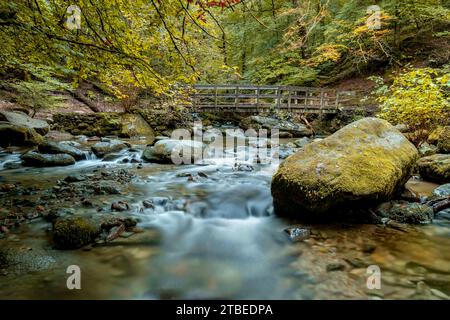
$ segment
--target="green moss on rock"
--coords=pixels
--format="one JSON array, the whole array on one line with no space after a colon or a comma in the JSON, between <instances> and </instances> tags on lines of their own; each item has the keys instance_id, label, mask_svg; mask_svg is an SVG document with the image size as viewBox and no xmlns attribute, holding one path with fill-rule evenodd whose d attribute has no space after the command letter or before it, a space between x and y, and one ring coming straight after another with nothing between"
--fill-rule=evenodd
<instances>
[{"instance_id":1,"label":"green moss on rock","mask_svg":"<svg viewBox=\"0 0 450 320\"><path fill-rule=\"evenodd\" d=\"M82 217L71 217L67 218L59 219L54 223L53 230L53 239L56 245L60 249L76 249L86 245L93 242L100 232L100 225L89 219Z\"/></svg>"},{"instance_id":2,"label":"green moss on rock","mask_svg":"<svg viewBox=\"0 0 450 320\"><path fill-rule=\"evenodd\" d=\"M0 121L0 146L5 147L13 145L14 146L32 146L37 145L43 142L44 138L33 129L25 126L20 126Z\"/></svg>"},{"instance_id":3,"label":"green moss on rock","mask_svg":"<svg viewBox=\"0 0 450 320\"><path fill-rule=\"evenodd\" d=\"M440 183L446 183L450 182L450 154L435 154L435 155L424 157L417 162L417 166L420 174L424 179Z\"/></svg>"},{"instance_id":4,"label":"green moss on rock","mask_svg":"<svg viewBox=\"0 0 450 320\"><path fill-rule=\"evenodd\" d=\"M386 121L374 118L365 118L348 125L325 139L308 144L300 151L286 159L280 166L272 181L272 192L276 213L287 214L310 219L328 219L342 207L350 207L359 204L378 202L388 199L407 181L417 158L418 153L415 147L396 129Z\"/></svg>"},{"instance_id":5,"label":"green moss on rock","mask_svg":"<svg viewBox=\"0 0 450 320\"><path fill-rule=\"evenodd\" d=\"M450 126L445 126L447 127L444 127L439 136L437 146L439 148L439 152L444 153L450 153Z\"/></svg>"}]
</instances>

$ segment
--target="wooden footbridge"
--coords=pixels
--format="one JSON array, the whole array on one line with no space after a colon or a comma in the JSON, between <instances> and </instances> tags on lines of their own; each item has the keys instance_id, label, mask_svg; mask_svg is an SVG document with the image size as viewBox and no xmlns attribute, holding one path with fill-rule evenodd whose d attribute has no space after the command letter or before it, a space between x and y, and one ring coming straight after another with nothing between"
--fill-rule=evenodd
<instances>
[{"instance_id":1,"label":"wooden footbridge","mask_svg":"<svg viewBox=\"0 0 450 320\"><path fill-rule=\"evenodd\" d=\"M335 113L344 109L355 109L349 105L350 98L343 92L332 89L292 86L254 85L195 85L189 88L188 95L188 103L196 112L213 112L217 111L232 112L259 112L279 110L296 113Z\"/></svg>"}]
</instances>

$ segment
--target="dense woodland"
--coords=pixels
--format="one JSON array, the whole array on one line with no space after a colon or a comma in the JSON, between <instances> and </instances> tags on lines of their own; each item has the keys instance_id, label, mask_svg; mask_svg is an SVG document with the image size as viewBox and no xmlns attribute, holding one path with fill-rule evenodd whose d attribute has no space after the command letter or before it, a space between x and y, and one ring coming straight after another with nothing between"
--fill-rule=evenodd
<instances>
[{"instance_id":1,"label":"dense woodland","mask_svg":"<svg viewBox=\"0 0 450 320\"><path fill-rule=\"evenodd\" d=\"M441 0L390 0L377 3L380 13L370 9L372 1L310 0L305 1L293 0L225 0L219 1L167 0L107 1L101 0L61 1L2 1L0 12L2 47L0 51L0 71L2 75L2 88L18 92L17 101L35 108L49 107L58 101L55 97L46 93L57 90L75 91L85 82L93 83L116 99L132 100L145 88L156 96L171 95L184 83L243 83L321 86L333 86L344 80L354 78L366 80L369 76L375 86L374 96L384 108L384 116L395 122L407 121L415 127L442 120L448 110L448 64L450 52L450 2ZM423 86L428 86L433 93L426 96L417 91L417 81L424 81ZM437 110L428 108L429 113L418 110L409 102L423 100L418 109L433 105ZM351 83L349 89L359 89L368 85L363 80L363 84ZM414 109L399 119L398 109ZM80 8L79 18L73 18L79 12L69 9L74 4ZM79 23L80 28L68 26L70 21ZM379 21L377 28L372 28L370 23ZM386 95L393 82L392 94ZM418 114L426 118L414 119Z\"/></svg>"}]
</instances>

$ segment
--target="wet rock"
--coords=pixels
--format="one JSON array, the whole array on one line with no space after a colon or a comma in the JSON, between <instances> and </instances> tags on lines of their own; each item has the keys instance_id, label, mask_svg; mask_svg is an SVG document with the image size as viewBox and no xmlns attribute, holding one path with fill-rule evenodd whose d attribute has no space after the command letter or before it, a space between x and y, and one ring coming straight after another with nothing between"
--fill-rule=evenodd
<instances>
[{"instance_id":1,"label":"wet rock","mask_svg":"<svg viewBox=\"0 0 450 320\"><path fill-rule=\"evenodd\" d=\"M340 271L344 271L346 267L345 266L343 263L331 263L326 266L326 270L327 272Z\"/></svg>"},{"instance_id":2,"label":"wet rock","mask_svg":"<svg viewBox=\"0 0 450 320\"><path fill-rule=\"evenodd\" d=\"M357 269L362 268L366 268L368 265L368 263L367 263L362 260L358 258L345 258L344 260L352 267Z\"/></svg>"},{"instance_id":3,"label":"wet rock","mask_svg":"<svg viewBox=\"0 0 450 320\"><path fill-rule=\"evenodd\" d=\"M294 140L294 145L299 148L302 148L311 142L312 141L308 138L306 137L302 137L304 138L299 139L295 141Z\"/></svg>"},{"instance_id":4,"label":"wet rock","mask_svg":"<svg viewBox=\"0 0 450 320\"><path fill-rule=\"evenodd\" d=\"M169 202L170 199L166 197L154 197L143 201L143 206L146 208L153 208L156 206L166 206Z\"/></svg>"},{"instance_id":5,"label":"wet rock","mask_svg":"<svg viewBox=\"0 0 450 320\"><path fill-rule=\"evenodd\" d=\"M286 132L282 131L280 133L279 131L278 137L282 139L286 139L293 138L293 136L290 132Z\"/></svg>"},{"instance_id":6,"label":"wet rock","mask_svg":"<svg viewBox=\"0 0 450 320\"><path fill-rule=\"evenodd\" d=\"M109 182L105 181L106 182L101 182L93 187L94 191L95 194L100 195L108 194L109 195L120 194L120 188L119 190L116 186Z\"/></svg>"},{"instance_id":7,"label":"wet rock","mask_svg":"<svg viewBox=\"0 0 450 320\"><path fill-rule=\"evenodd\" d=\"M1 184L0 187L0 192L9 192L14 190L18 187L14 184Z\"/></svg>"},{"instance_id":8,"label":"wet rock","mask_svg":"<svg viewBox=\"0 0 450 320\"><path fill-rule=\"evenodd\" d=\"M394 220L388 220L385 224L387 227L400 231L407 233L408 232L412 229L408 228L408 225L403 223L400 223Z\"/></svg>"},{"instance_id":9,"label":"wet rock","mask_svg":"<svg viewBox=\"0 0 450 320\"><path fill-rule=\"evenodd\" d=\"M370 254L374 252L376 248L376 246L374 244L370 243L363 243L361 249L362 252L365 253Z\"/></svg>"},{"instance_id":10,"label":"wet rock","mask_svg":"<svg viewBox=\"0 0 450 320\"><path fill-rule=\"evenodd\" d=\"M167 139L156 142L154 146L146 147L143 153L142 158L147 161L152 162L169 164L173 163L178 164L191 164L198 160L202 159L204 150L206 146L202 143L198 141L188 140L181 140Z\"/></svg>"},{"instance_id":11,"label":"wet rock","mask_svg":"<svg viewBox=\"0 0 450 320\"><path fill-rule=\"evenodd\" d=\"M420 202L421 200L421 196L408 188L405 188L400 195L400 199L403 200L413 202Z\"/></svg>"},{"instance_id":12,"label":"wet rock","mask_svg":"<svg viewBox=\"0 0 450 320\"><path fill-rule=\"evenodd\" d=\"M74 215L75 211L73 208L54 208L49 211L43 214L44 219L48 222L52 222L56 220L58 218L62 218Z\"/></svg>"},{"instance_id":13,"label":"wet rock","mask_svg":"<svg viewBox=\"0 0 450 320\"><path fill-rule=\"evenodd\" d=\"M124 211L128 211L130 208L129 204L127 202L123 201L120 201L112 203L111 208L112 211L120 211L118 212Z\"/></svg>"},{"instance_id":14,"label":"wet rock","mask_svg":"<svg viewBox=\"0 0 450 320\"><path fill-rule=\"evenodd\" d=\"M386 121L375 118L365 118L350 124L328 137L320 141L308 144L302 149L282 162L272 181L272 192L276 214L288 214L305 219L326 221L345 218L341 213L346 213L348 208L353 208L388 199L409 179L411 171L417 158L417 150L402 134Z\"/></svg>"},{"instance_id":15,"label":"wet rock","mask_svg":"<svg viewBox=\"0 0 450 320\"><path fill-rule=\"evenodd\" d=\"M49 132L50 126L46 121L32 118L25 114L20 112L0 111L0 120L11 124L16 126L29 128L35 131L41 135L45 135Z\"/></svg>"},{"instance_id":16,"label":"wet rock","mask_svg":"<svg viewBox=\"0 0 450 320\"><path fill-rule=\"evenodd\" d=\"M117 160L118 159L123 156L122 154L118 153L109 153L104 156L102 161L108 162Z\"/></svg>"},{"instance_id":17,"label":"wet rock","mask_svg":"<svg viewBox=\"0 0 450 320\"><path fill-rule=\"evenodd\" d=\"M40 153L47 154L67 154L71 156L76 160L84 160L86 157L85 153L82 151L73 146L66 144L48 141L45 141L37 147Z\"/></svg>"},{"instance_id":18,"label":"wet rock","mask_svg":"<svg viewBox=\"0 0 450 320\"><path fill-rule=\"evenodd\" d=\"M95 205L92 203L93 202L87 199L82 199L81 201L81 205L84 207L89 208L93 207Z\"/></svg>"},{"instance_id":19,"label":"wet rock","mask_svg":"<svg viewBox=\"0 0 450 320\"><path fill-rule=\"evenodd\" d=\"M111 241L117 238L124 232L125 232L125 226L122 224L118 225L120 226L116 226L110 229L109 233L106 238L106 241Z\"/></svg>"},{"instance_id":20,"label":"wet rock","mask_svg":"<svg viewBox=\"0 0 450 320\"><path fill-rule=\"evenodd\" d=\"M208 175L205 173L200 171L200 172L197 173L198 176L204 178L208 178Z\"/></svg>"},{"instance_id":21,"label":"wet rock","mask_svg":"<svg viewBox=\"0 0 450 320\"><path fill-rule=\"evenodd\" d=\"M412 203L404 201L392 201L390 202L384 203L376 208L376 212L377 216L381 219L386 218L402 223L420 224L427 223L431 222L434 214L433 209L428 206L417 203Z\"/></svg>"},{"instance_id":22,"label":"wet rock","mask_svg":"<svg viewBox=\"0 0 450 320\"><path fill-rule=\"evenodd\" d=\"M254 170L254 167L252 165L244 163L235 163L233 169L235 171L250 172Z\"/></svg>"},{"instance_id":23,"label":"wet rock","mask_svg":"<svg viewBox=\"0 0 450 320\"><path fill-rule=\"evenodd\" d=\"M93 243L100 232L100 225L93 221L93 220L82 217L71 217L67 218L60 218L55 221L53 228L53 239L58 249L76 249L91 243Z\"/></svg>"},{"instance_id":24,"label":"wet rock","mask_svg":"<svg viewBox=\"0 0 450 320\"><path fill-rule=\"evenodd\" d=\"M417 165L420 175L426 180L432 181L440 183L445 183L450 182L450 154L437 154L421 158L417 161Z\"/></svg>"},{"instance_id":25,"label":"wet rock","mask_svg":"<svg viewBox=\"0 0 450 320\"><path fill-rule=\"evenodd\" d=\"M309 238L311 233L309 229L300 227L289 227L284 230L284 232L288 234L289 238L292 242L295 242L302 241Z\"/></svg>"},{"instance_id":26,"label":"wet rock","mask_svg":"<svg viewBox=\"0 0 450 320\"><path fill-rule=\"evenodd\" d=\"M125 231L121 233L120 236L122 238L128 238L134 235L135 233L136 232L131 232Z\"/></svg>"},{"instance_id":27,"label":"wet rock","mask_svg":"<svg viewBox=\"0 0 450 320\"><path fill-rule=\"evenodd\" d=\"M280 149L279 152L279 158L284 160L285 159L292 155L296 152L295 150L291 149L284 150Z\"/></svg>"},{"instance_id":28,"label":"wet rock","mask_svg":"<svg viewBox=\"0 0 450 320\"><path fill-rule=\"evenodd\" d=\"M26 166L39 167L63 166L73 165L76 161L73 157L67 154L43 154L32 151L22 154L21 158Z\"/></svg>"},{"instance_id":29,"label":"wet rock","mask_svg":"<svg viewBox=\"0 0 450 320\"><path fill-rule=\"evenodd\" d=\"M59 143L62 145L67 145L72 147L79 148L82 146L79 142L75 141L60 141Z\"/></svg>"},{"instance_id":30,"label":"wet rock","mask_svg":"<svg viewBox=\"0 0 450 320\"><path fill-rule=\"evenodd\" d=\"M106 220L101 223L101 229L108 231L114 227L121 226L119 225L124 225L127 230L129 230L133 228L137 225L138 221L134 218L129 217L125 218L117 217L113 217L106 218Z\"/></svg>"},{"instance_id":31,"label":"wet rock","mask_svg":"<svg viewBox=\"0 0 450 320\"><path fill-rule=\"evenodd\" d=\"M440 133L439 137L438 138L437 146L439 150L439 152L444 153L450 153L450 126L445 126Z\"/></svg>"},{"instance_id":32,"label":"wet rock","mask_svg":"<svg viewBox=\"0 0 450 320\"><path fill-rule=\"evenodd\" d=\"M438 153L438 147L431 145L426 142L422 142L418 148L419 154L423 157L433 155L437 153Z\"/></svg>"},{"instance_id":33,"label":"wet rock","mask_svg":"<svg viewBox=\"0 0 450 320\"><path fill-rule=\"evenodd\" d=\"M289 133L294 137L312 136L312 130L308 128L304 125L299 123L295 123L290 121L277 119L268 117L258 116L250 116L240 121L240 126L246 130L251 129L259 130L260 129L265 129L270 130L277 129L281 132L285 132Z\"/></svg>"},{"instance_id":34,"label":"wet rock","mask_svg":"<svg viewBox=\"0 0 450 320\"><path fill-rule=\"evenodd\" d=\"M143 202L143 206L148 209L150 208L153 209L154 207L154 203L150 200L144 200Z\"/></svg>"},{"instance_id":35,"label":"wet rock","mask_svg":"<svg viewBox=\"0 0 450 320\"><path fill-rule=\"evenodd\" d=\"M440 197L446 197L450 196L450 183L446 183L448 184L441 185L435 189L433 191L433 196Z\"/></svg>"},{"instance_id":36,"label":"wet rock","mask_svg":"<svg viewBox=\"0 0 450 320\"><path fill-rule=\"evenodd\" d=\"M3 164L3 168L7 170L11 170L20 168L22 166L21 163L13 161L8 161L10 162L6 162Z\"/></svg>"},{"instance_id":37,"label":"wet rock","mask_svg":"<svg viewBox=\"0 0 450 320\"><path fill-rule=\"evenodd\" d=\"M42 143L43 137L37 133L34 129L25 126L21 126L10 124L11 123L0 122L0 137L1 135L0 143L0 147L15 146L33 146Z\"/></svg>"},{"instance_id":38,"label":"wet rock","mask_svg":"<svg viewBox=\"0 0 450 320\"><path fill-rule=\"evenodd\" d=\"M86 178L80 175L79 175L73 174L75 175L70 175L65 178L64 181L65 181L69 183L79 182L87 180L86 179Z\"/></svg>"},{"instance_id":39,"label":"wet rock","mask_svg":"<svg viewBox=\"0 0 450 320\"><path fill-rule=\"evenodd\" d=\"M102 139L102 141L97 143L93 146L92 145L92 150L96 156L100 158L110 153L118 152L129 147L130 147L130 145L122 141L118 140L109 140Z\"/></svg>"}]
</instances>

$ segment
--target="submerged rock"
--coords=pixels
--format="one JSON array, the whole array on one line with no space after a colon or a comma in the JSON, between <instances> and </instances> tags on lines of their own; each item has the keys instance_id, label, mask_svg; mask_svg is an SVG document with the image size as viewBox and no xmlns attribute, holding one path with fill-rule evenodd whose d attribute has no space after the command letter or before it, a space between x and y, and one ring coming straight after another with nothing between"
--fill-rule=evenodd
<instances>
[{"instance_id":1,"label":"submerged rock","mask_svg":"<svg viewBox=\"0 0 450 320\"><path fill-rule=\"evenodd\" d=\"M82 217L70 217L66 218L61 218L56 220L53 227L53 239L58 249L76 249L91 243L93 243L100 232L100 225L93 221L93 220Z\"/></svg>"},{"instance_id":2,"label":"submerged rock","mask_svg":"<svg viewBox=\"0 0 450 320\"><path fill-rule=\"evenodd\" d=\"M434 155L425 157L418 159L417 165L420 175L426 180L434 181L440 183L445 183L450 182L450 154L436 154Z\"/></svg>"},{"instance_id":3,"label":"submerged rock","mask_svg":"<svg viewBox=\"0 0 450 320\"><path fill-rule=\"evenodd\" d=\"M183 163L184 164L193 163L203 157L203 151L206 147L202 142L190 140L185 140L165 139L157 142L152 146L146 148L143 153L142 158L147 161L151 162L168 164L172 163L179 164Z\"/></svg>"},{"instance_id":4,"label":"submerged rock","mask_svg":"<svg viewBox=\"0 0 450 320\"><path fill-rule=\"evenodd\" d=\"M293 242L296 242L305 240L309 238L311 233L311 232L309 229L301 227L289 227L284 230L284 232L288 234L289 239Z\"/></svg>"},{"instance_id":5,"label":"submerged rock","mask_svg":"<svg viewBox=\"0 0 450 320\"><path fill-rule=\"evenodd\" d=\"M348 125L325 139L308 144L304 148L288 158L281 164L272 181L272 193L274 200L275 212L279 214L288 214L305 219L320 220L332 220L340 216L341 209L364 205L389 199L408 179L417 157L417 150L402 134L386 121L375 118L365 118Z\"/></svg>"},{"instance_id":6,"label":"submerged rock","mask_svg":"<svg viewBox=\"0 0 450 320\"><path fill-rule=\"evenodd\" d=\"M0 121L4 121L16 126L29 128L32 129L42 136L48 133L50 128L49 124L46 121L32 118L25 114L20 112L0 111Z\"/></svg>"},{"instance_id":7,"label":"submerged rock","mask_svg":"<svg viewBox=\"0 0 450 320\"><path fill-rule=\"evenodd\" d=\"M114 161L118 159L124 155L120 153L109 153L105 155L104 156L102 161L109 162Z\"/></svg>"},{"instance_id":8,"label":"submerged rock","mask_svg":"<svg viewBox=\"0 0 450 320\"><path fill-rule=\"evenodd\" d=\"M86 157L85 153L75 147L65 143L60 143L48 141L44 141L43 143L38 146L38 148L39 152L49 154L67 154L71 156L76 160L84 160Z\"/></svg>"},{"instance_id":9,"label":"submerged rock","mask_svg":"<svg viewBox=\"0 0 450 320\"><path fill-rule=\"evenodd\" d=\"M1 135L0 144L1 147L14 146L33 146L42 143L43 137L37 133L34 129L24 126L20 126L0 121L0 137Z\"/></svg>"},{"instance_id":10,"label":"submerged rock","mask_svg":"<svg viewBox=\"0 0 450 320\"><path fill-rule=\"evenodd\" d=\"M22 154L21 158L26 166L39 167L63 166L71 165L76 163L75 159L71 155L65 154L43 154L32 151Z\"/></svg>"},{"instance_id":11,"label":"submerged rock","mask_svg":"<svg viewBox=\"0 0 450 320\"><path fill-rule=\"evenodd\" d=\"M99 142L92 146L92 150L97 157L102 157L109 153L118 152L131 146L129 144L119 140L111 140L107 139L109 140Z\"/></svg>"},{"instance_id":12,"label":"submerged rock","mask_svg":"<svg viewBox=\"0 0 450 320\"><path fill-rule=\"evenodd\" d=\"M392 201L390 202L384 203L377 207L375 212L380 219L387 218L402 223L418 224L427 223L431 222L434 214L433 209L426 205L421 204L417 203L412 203L405 201Z\"/></svg>"}]
</instances>

